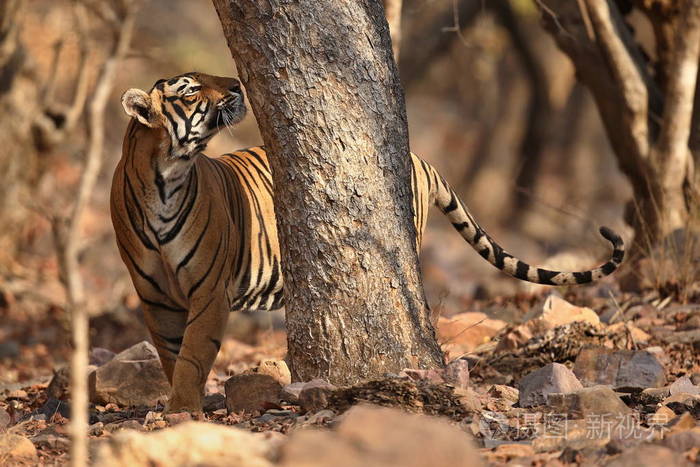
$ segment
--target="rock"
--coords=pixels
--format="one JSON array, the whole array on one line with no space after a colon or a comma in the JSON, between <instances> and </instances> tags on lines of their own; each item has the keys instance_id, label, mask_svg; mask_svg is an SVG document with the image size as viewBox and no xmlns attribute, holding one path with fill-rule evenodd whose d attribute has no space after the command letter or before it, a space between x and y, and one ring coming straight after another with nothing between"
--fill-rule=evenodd
<instances>
[{"instance_id":1,"label":"rock","mask_svg":"<svg viewBox=\"0 0 700 467\"><path fill-rule=\"evenodd\" d=\"M166 401L170 390L170 386L163 372L155 347L147 341L143 341L116 355L112 360L95 370L95 379L90 385L92 401L99 404L114 403L121 406L153 406L160 402Z\"/></svg>"},{"instance_id":2,"label":"rock","mask_svg":"<svg viewBox=\"0 0 700 467\"><path fill-rule=\"evenodd\" d=\"M0 408L0 431L2 431L10 425L12 421L12 419L10 415L4 408Z\"/></svg>"},{"instance_id":3,"label":"rock","mask_svg":"<svg viewBox=\"0 0 700 467\"><path fill-rule=\"evenodd\" d=\"M505 336L503 336L497 345L496 350L498 351L511 350L516 349L534 337L532 330L528 324L521 324L508 332Z\"/></svg>"},{"instance_id":4,"label":"rock","mask_svg":"<svg viewBox=\"0 0 700 467\"><path fill-rule=\"evenodd\" d=\"M440 384L444 383L444 374L442 370L434 369L404 369L397 375L400 377L407 377L415 381L428 381L435 384Z\"/></svg>"},{"instance_id":5,"label":"rock","mask_svg":"<svg viewBox=\"0 0 700 467\"><path fill-rule=\"evenodd\" d=\"M470 412L479 412L482 408L482 403L479 394L475 392L472 388L464 388L466 389L457 388L454 392L459 398L459 403Z\"/></svg>"},{"instance_id":6,"label":"rock","mask_svg":"<svg viewBox=\"0 0 700 467\"><path fill-rule=\"evenodd\" d=\"M70 378L69 367L63 367L54 371L53 376L47 388L47 394L49 398L58 399L69 399L69 390Z\"/></svg>"},{"instance_id":7,"label":"rock","mask_svg":"<svg viewBox=\"0 0 700 467\"><path fill-rule=\"evenodd\" d=\"M692 428L694 429L667 434L662 442L663 445L677 452L684 452L694 448L700 448L700 428Z\"/></svg>"},{"instance_id":8,"label":"rock","mask_svg":"<svg viewBox=\"0 0 700 467\"><path fill-rule=\"evenodd\" d=\"M542 405L546 402L546 395L553 393L568 393L582 388L581 384L574 374L567 368L563 365L556 363L551 363L543 367L528 374L521 379L519 390L519 403L521 407L530 407Z\"/></svg>"},{"instance_id":9,"label":"rock","mask_svg":"<svg viewBox=\"0 0 700 467\"><path fill-rule=\"evenodd\" d=\"M685 431L695 428L697 424L694 417L688 412L684 412L684 413L670 421L666 426L667 430L672 433L678 432Z\"/></svg>"},{"instance_id":10,"label":"rock","mask_svg":"<svg viewBox=\"0 0 700 467\"><path fill-rule=\"evenodd\" d=\"M504 463L516 458L525 457L531 457L535 455L533 447L527 444L503 444L496 446L493 450L492 457Z\"/></svg>"},{"instance_id":11,"label":"rock","mask_svg":"<svg viewBox=\"0 0 700 467\"><path fill-rule=\"evenodd\" d=\"M256 374L261 374L270 376L283 386L291 384L291 373L285 361L281 360L262 360L258 366L251 370L251 373Z\"/></svg>"},{"instance_id":12,"label":"rock","mask_svg":"<svg viewBox=\"0 0 700 467\"><path fill-rule=\"evenodd\" d=\"M215 411L221 409L225 408L225 404L226 398L223 394L218 393L214 393L205 396L203 400L203 411L206 413Z\"/></svg>"},{"instance_id":13,"label":"rock","mask_svg":"<svg viewBox=\"0 0 700 467\"><path fill-rule=\"evenodd\" d=\"M317 412L312 415L306 420L305 425L323 424L324 423L335 418L336 414L331 410L322 410Z\"/></svg>"},{"instance_id":14,"label":"rock","mask_svg":"<svg viewBox=\"0 0 700 467\"><path fill-rule=\"evenodd\" d=\"M69 403L61 400L55 399L50 397L43 405L39 410L38 408L38 414L42 414L49 418L53 416L54 414L59 413L62 417L69 418L71 409Z\"/></svg>"},{"instance_id":15,"label":"rock","mask_svg":"<svg viewBox=\"0 0 700 467\"><path fill-rule=\"evenodd\" d=\"M39 433L31 438L33 444L41 449L68 449L70 445L70 441L68 437L59 434L55 431L49 428Z\"/></svg>"},{"instance_id":16,"label":"rock","mask_svg":"<svg viewBox=\"0 0 700 467\"><path fill-rule=\"evenodd\" d=\"M548 394L547 399L548 405L556 409L558 413L565 413L575 419L580 418L592 418L589 416L606 415L625 415L633 412L617 395L613 390L606 386L593 386L595 387L583 388L567 394Z\"/></svg>"},{"instance_id":17,"label":"rock","mask_svg":"<svg viewBox=\"0 0 700 467\"><path fill-rule=\"evenodd\" d=\"M26 391L22 389L14 389L9 392L6 397L6 400L13 400L11 399L20 400L24 400L24 401L28 400L28 395Z\"/></svg>"},{"instance_id":18,"label":"rock","mask_svg":"<svg viewBox=\"0 0 700 467\"><path fill-rule=\"evenodd\" d=\"M665 399L670 396L670 392L669 387L663 387L659 388L652 388L644 389L639 395L640 400L642 403L651 405L659 403Z\"/></svg>"},{"instance_id":19,"label":"rock","mask_svg":"<svg viewBox=\"0 0 700 467\"><path fill-rule=\"evenodd\" d=\"M229 413L237 413L242 412L253 413L266 410L270 404L278 404L281 400L282 385L271 376L263 374L240 374L229 378L225 383L226 407Z\"/></svg>"},{"instance_id":20,"label":"rock","mask_svg":"<svg viewBox=\"0 0 700 467\"><path fill-rule=\"evenodd\" d=\"M617 457L606 463L606 467L627 467L650 466L662 466L689 467L692 465L682 455L662 446L650 444L643 444L633 449L627 450Z\"/></svg>"},{"instance_id":21,"label":"rock","mask_svg":"<svg viewBox=\"0 0 700 467\"><path fill-rule=\"evenodd\" d=\"M663 400L662 403L671 409L677 414L681 414L687 411L696 416L700 416L700 396L692 394L682 393L678 393Z\"/></svg>"},{"instance_id":22,"label":"rock","mask_svg":"<svg viewBox=\"0 0 700 467\"><path fill-rule=\"evenodd\" d=\"M573 371L585 386L602 385L609 385L619 391L640 391L652 387L661 387L666 383L664 369L655 355L645 351L612 350L601 347L588 347L581 350L575 362Z\"/></svg>"},{"instance_id":23,"label":"rock","mask_svg":"<svg viewBox=\"0 0 700 467\"><path fill-rule=\"evenodd\" d=\"M497 384L490 387L487 393L492 397L504 399L513 403L517 402L519 399L519 393L518 389L504 385Z\"/></svg>"},{"instance_id":24,"label":"rock","mask_svg":"<svg viewBox=\"0 0 700 467\"><path fill-rule=\"evenodd\" d=\"M486 314L479 312L468 312L455 315L450 318L446 318L440 317L437 325L438 339L441 344L452 344L459 348L455 353L459 352L462 354L473 350L480 345L486 343L502 329L507 325L504 321L488 318ZM455 355L452 357L457 357L460 355Z\"/></svg>"},{"instance_id":25,"label":"rock","mask_svg":"<svg viewBox=\"0 0 700 467\"><path fill-rule=\"evenodd\" d=\"M294 403L298 402L299 395L305 384L308 384L305 382L296 382L284 386L282 392L282 396L283 400Z\"/></svg>"},{"instance_id":26,"label":"rock","mask_svg":"<svg viewBox=\"0 0 700 467\"><path fill-rule=\"evenodd\" d=\"M235 466L240 467L269 467L273 464L267 459L272 457L271 449L261 436L236 428L201 422L186 422L169 429L145 434L129 430L118 433L98 447L95 464L104 467L145 467L157 465L179 467L202 465L213 467Z\"/></svg>"},{"instance_id":27,"label":"rock","mask_svg":"<svg viewBox=\"0 0 700 467\"><path fill-rule=\"evenodd\" d=\"M595 326L600 326L600 319L595 311L591 310L590 308L573 305L562 298L552 294L547 297L542 308L542 313L531 321L538 321L546 329L553 329L560 326L578 321L583 321L591 324Z\"/></svg>"},{"instance_id":28,"label":"rock","mask_svg":"<svg viewBox=\"0 0 700 467\"><path fill-rule=\"evenodd\" d=\"M449 363L443 371L443 378L445 382L457 388L467 388L469 385L469 365L466 359L458 359Z\"/></svg>"},{"instance_id":29,"label":"rock","mask_svg":"<svg viewBox=\"0 0 700 467\"><path fill-rule=\"evenodd\" d=\"M188 412L181 412L179 413L169 413L164 415L165 420L172 426L185 422L192 420L192 415Z\"/></svg>"},{"instance_id":30,"label":"rock","mask_svg":"<svg viewBox=\"0 0 700 467\"><path fill-rule=\"evenodd\" d=\"M33 443L26 437L10 433L3 433L0 437L0 461L5 465L18 465L29 464L33 465L37 462L38 458L36 449Z\"/></svg>"},{"instance_id":31,"label":"rock","mask_svg":"<svg viewBox=\"0 0 700 467\"><path fill-rule=\"evenodd\" d=\"M614 324L607 327L607 332L610 334L617 334L623 331L628 332L634 342L638 344L641 343L646 343L650 340L652 336L642 330L629 322L621 322Z\"/></svg>"},{"instance_id":32,"label":"rock","mask_svg":"<svg viewBox=\"0 0 700 467\"><path fill-rule=\"evenodd\" d=\"M316 467L332 465L340 467L395 465L405 467L415 467L431 465L446 467L467 467L484 465L467 434L443 420L431 417L408 414L396 409L360 405L352 408L345 414L335 431L307 430L297 430L290 437L289 441L282 449L280 466L287 467L295 466Z\"/></svg>"},{"instance_id":33,"label":"rock","mask_svg":"<svg viewBox=\"0 0 700 467\"><path fill-rule=\"evenodd\" d=\"M97 367L101 366L107 363L113 359L116 355L115 353L107 349L97 347L91 349L89 356L89 364Z\"/></svg>"},{"instance_id":34,"label":"rock","mask_svg":"<svg viewBox=\"0 0 700 467\"><path fill-rule=\"evenodd\" d=\"M700 388L692 383L689 377L686 376L679 378L675 381L669 387L669 395L675 395L680 393L684 393L696 395L700 395Z\"/></svg>"},{"instance_id":35,"label":"rock","mask_svg":"<svg viewBox=\"0 0 700 467\"><path fill-rule=\"evenodd\" d=\"M533 441L533 448L538 452L546 452L568 450L595 450L600 449L607 445L611 439L611 430L604 426L599 429L592 429L590 420L563 420L559 423L552 420L544 424L544 433Z\"/></svg>"},{"instance_id":36,"label":"rock","mask_svg":"<svg viewBox=\"0 0 700 467\"><path fill-rule=\"evenodd\" d=\"M667 425L670 421L676 417L676 413L665 405L661 405L651 417L648 421L650 425L656 425L663 426Z\"/></svg>"},{"instance_id":37,"label":"rock","mask_svg":"<svg viewBox=\"0 0 700 467\"><path fill-rule=\"evenodd\" d=\"M324 409L328 407L328 396L337 389L335 386L325 381L319 379L315 379L305 384L304 386L299 394L299 403L303 411L312 412Z\"/></svg>"},{"instance_id":38,"label":"rock","mask_svg":"<svg viewBox=\"0 0 700 467\"><path fill-rule=\"evenodd\" d=\"M143 425L137 420L132 419L119 422L108 423L102 428L108 432L116 432L122 430L145 431Z\"/></svg>"}]
</instances>

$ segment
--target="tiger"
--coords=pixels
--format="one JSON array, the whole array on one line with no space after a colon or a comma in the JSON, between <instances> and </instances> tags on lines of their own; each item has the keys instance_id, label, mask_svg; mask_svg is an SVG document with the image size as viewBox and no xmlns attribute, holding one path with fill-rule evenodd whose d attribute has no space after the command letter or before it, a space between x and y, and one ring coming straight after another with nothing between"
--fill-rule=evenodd
<instances>
[{"instance_id":1,"label":"tiger","mask_svg":"<svg viewBox=\"0 0 700 467\"><path fill-rule=\"evenodd\" d=\"M212 158L202 152L217 132L240 123L246 113L243 90L237 79L190 72L167 79L158 80L149 91L131 88L122 95L121 102L129 120L124 138L122 154L113 176L110 199L111 216L119 252L140 299L145 321L171 387L166 410L201 412L205 382L220 348L229 311L256 310L277 310L284 306L283 281L273 199L273 183L267 154L263 146L249 148ZM429 163L410 153L416 248L420 250L429 206L434 205L446 215L459 234L489 263L514 278L539 284L560 285L589 283L610 274L618 268L624 257L623 240L612 230L602 227L599 233L612 244L613 251L609 260L600 267L580 272L553 271L531 266L506 252L479 225L457 194Z\"/></svg>"}]
</instances>

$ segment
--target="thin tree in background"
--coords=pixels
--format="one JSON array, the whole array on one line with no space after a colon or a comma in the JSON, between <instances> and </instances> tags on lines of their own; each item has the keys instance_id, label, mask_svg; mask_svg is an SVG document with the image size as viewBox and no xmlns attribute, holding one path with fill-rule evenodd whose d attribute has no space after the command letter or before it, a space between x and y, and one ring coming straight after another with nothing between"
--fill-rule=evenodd
<instances>
[{"instance_id":1,"label":"thin tree in background","mask_svg":"<svg viewBox=\"0 0 700 467\"><path fill-rule=\"evenodd\" d=\"M73 208L68 217L55 217L52 222L62 281L66 289L66 307L70 317L73 350L70 367L71 379L70 385L71 401L71 466L82 467L88 464L88 398L87 375L89 338L88 334L89 320L82 277L79 268L81 238L79 230L98 177L102 163L105 135L104 114L114 83L117 68L128 52L133 31L138 0L120 0L117 5L107 2L75 2L76 24L83 43L87 42L86 31L90 16L99 18L108 25L106 30L112 34L112 41L106 57L100 66L94 86L90 91L90 98L84 115L87 132L84 164Z\"/></svg>"},{"instance_id":2,"label":"thin tree in background","mask_svg":"<svg viewBox=\"0 0 700 467\"><path fill-rule=\"evenodd\" d=\"M392 53L387 24L381 2L367 0L300 1L274 5L262 0L214 0L227 40L258 121L270 157L275 188L275 205L283 260L289 353L294 380L308 380L319 377L341 384L378 377L409 367L438 367L444 363L426 307L418 270L409 179L408 137L404 99Z\"/></svg>"},{"instance_id":3,"label":"thin tree in background","mask_svg":"<svg viewBox=\"0 0 700 467\"><path fill-rule=\"evenodd\" d=\"M699 175L695 168L700 156L700 122L696 86L700 48L700 0L672 0L619 2L610 0L539 0L545 27L573 62L579 79L592 93L620 167L630 181L634 191L634 198L628 205L627 220L636 230L632 253L638 256L648 252L649 248L690 224L697 210L696 184ZM654 31L656 60L652 61L635 40L632 31L625 22L625 15L635 7L648 18Z\"/></svg>"}]
</instances>

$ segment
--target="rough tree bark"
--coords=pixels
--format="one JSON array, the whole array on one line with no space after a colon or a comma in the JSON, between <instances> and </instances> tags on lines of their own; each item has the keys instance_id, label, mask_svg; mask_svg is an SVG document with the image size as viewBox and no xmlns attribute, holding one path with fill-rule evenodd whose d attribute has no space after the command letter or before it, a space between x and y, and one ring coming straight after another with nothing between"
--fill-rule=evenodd
<instances>
[{"instance_id":1,"label":"rough tree bark","mask_svg":"<svg viewBox=\"0 0 700 467\"><path fill-rule=\"evenodd\" d=\"M690 134L700 49L700 0L660 0L652 4L639 0L625 6L639 8L651 20L656 36L656 60L651 74L648 61L626 25L617 3L611 0L542 0L540 4L545 27L553 36L562 50L570 57L576 68L578 77L592 92L620 167L631 183L634 191L634 199L629 205L628 220L635 230L635 240L631 250L632 256L643 255L653 245L675 231L687 227L693 212L695 170L689 147L697 139Z\"/></svg>"},{"instance_id":2,"label":"rough tree bark","mask_svg":"<svg viewBox=\"0 0 700 467\"><path fill-rule=\"evenodd\" d=\"M444 363L426 307L418 270L409 181L408 138L404 99L390 45L388 28L381 2L369 0L346 0L279 2L274 6L263 0L213 0L270 156L275 188L275 205L283 260L289 355L295 381L321 377L341 385L373 378L408 367L437 367Z\"/></svg>"}]
</instances>

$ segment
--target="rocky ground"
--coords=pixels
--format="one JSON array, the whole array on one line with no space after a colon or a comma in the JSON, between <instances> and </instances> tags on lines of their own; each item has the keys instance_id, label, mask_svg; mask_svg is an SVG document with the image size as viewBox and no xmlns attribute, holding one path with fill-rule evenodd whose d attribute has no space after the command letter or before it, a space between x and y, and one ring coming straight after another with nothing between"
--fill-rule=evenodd
<instances>
[{"instance_id":1,"label":"rocky ground","mask_svg":"<svg viewBox=\"0 0 700 467\"><path fill-rule=\"evenodd\" d=\"M281 330L253 328L226 340L208 383L204 414L194 421L189 413L163 414L162 403L169 391L153 348L146 340L115 354L108 346L117 351L127 331L133 337L143 330L138 324L97 324L92 341L106 343L91 350L90 453L96 465L378 466L383 465L418 466L598 464L616 466L700 464L700 306L652 291L630 294L599 286L564 293L530 294L476 303L470 308L480 310L439 318L439 336L449 365L443 370L406 369L400 373L352 387L336 387L322 380L292 384L285 361L285 336ZM0 372L18 380L0 385L0 465L62 465L68 462L69 395L66 372L58 363L66 356L55 353L45 335L61 325L58 318L39 322L20 318L5 307L3 343L0 347ZM21 337L23 332L32 334L33 340Z\"/></svg>"}]
</instances>

